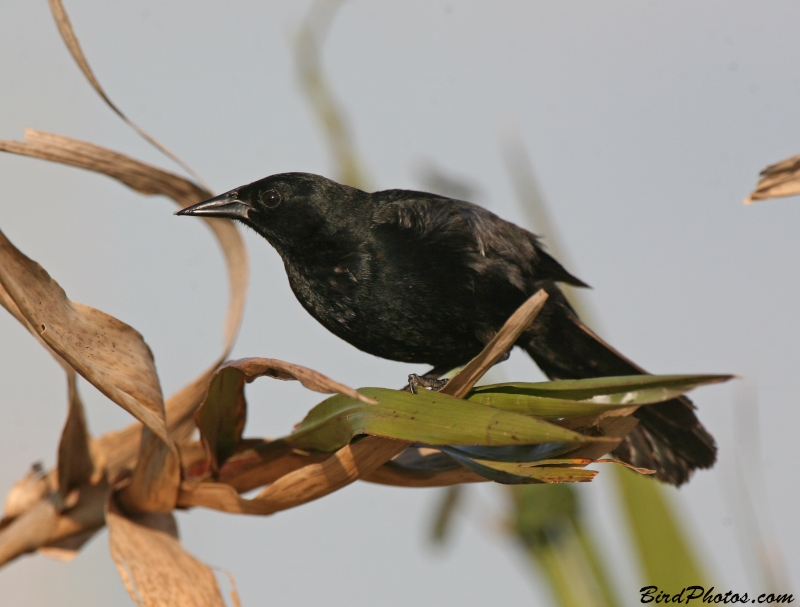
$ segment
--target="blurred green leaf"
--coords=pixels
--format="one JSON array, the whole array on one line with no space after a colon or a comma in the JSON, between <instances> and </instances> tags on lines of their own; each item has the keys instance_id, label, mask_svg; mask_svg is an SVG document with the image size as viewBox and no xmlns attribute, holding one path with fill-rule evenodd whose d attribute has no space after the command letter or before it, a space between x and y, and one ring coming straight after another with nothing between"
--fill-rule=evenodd
<instances>
[{"instance_id":1,"label":"blurred green leaf","mask_svg":"<svg viewBox=\"0 0 800 607\"><path fill-rule=\"evenodd\" d=\"M368 188L364 169L358 157L346 113L335 97L322 69L321 48L328 30L343 0L316 0L311 6L298 32L295 49L295 65L304 91L321 125L337 169L337 181L361 189Z\"/></svg>"},{"instance_id":2,"label":"blurred green leaf","mask_svg":"<svg viewBox=\"0 0 800 607\"><path fill-rule=\"evenodd\" d=\"M613 607L619 604L609 583L607 574L595 548L581 522L580 505L575 492L570 485L517 485L509 488L514 502L512 527L518 540L525 546L530 560L538 566L545 577L557 603L562 607Z\"/></svg>"},{"instance_id":3,"label":"blurred green leaf","mask_svg":"<svg viewBox=\"0 0 800 607\"><path fill-rule=\"evenodd\" d=\"M572 443L598 442L604 440L582 435L535 418L501 410L435 392L423 391L417 394L381 388L362 388L359 393L375 400L378 404L367 404L342 395L331 397L313 408L293 433L273 444L278 445L282 443L296 448L327 452L334 451L349 443L358 434L368 434L434 445L515 445L559 442Z\"/></svg>"},{"instance_id":4,"label":"blurred green leaf","mask_svg":"<svg viewBox=\"0 0 800 607\"><path fill-rule=\"evenodd\" d=\"M435 514L430 537L431 541L438 544L444 543L450 533L453 520L453 515L457 508L463 494L464 488L462 485L454 485L446 488L441 492L441 498Z\"/></svg>"},{"instance_id":5,"label":"blurred green leaf","mask_svg":"<svg viewBox=\"0 0 800 607\"><path fill-rule=\"evenodd\" d=\"M512 496L516 506L512 525L517 534L524 543L529 546L541 543L558 534L564 522L570 519L575 519L578 515L578 501L574 491L565 486L555 486L551 487L512 487Z\"/></svg>"},{"instance_id":6,"label":"blurred green leaf","mask_svg":"<svg viewBox=\"0 0 800 607\"><path fill-rule=\"evenodd\" d=\"M648 585L656 585L666 593L676 593L685 587L696 585L706 586L706 578L671 506L666 499L665 490L662 486L627 469L615 465L617 482L624 507L626 517L638 554L643 575Z\"/></svg>"}]
</instances>

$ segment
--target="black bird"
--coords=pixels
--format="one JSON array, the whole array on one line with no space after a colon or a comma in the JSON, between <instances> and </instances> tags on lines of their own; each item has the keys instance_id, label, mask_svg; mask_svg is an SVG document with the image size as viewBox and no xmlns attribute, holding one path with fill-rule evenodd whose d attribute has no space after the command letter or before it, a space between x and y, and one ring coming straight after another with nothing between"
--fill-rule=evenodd
<instances>
[{"instance_id":1,"label":"black bird","mask_svg":"<svg viewBox=\"0 0 800 607\"><path fill-rule=\"evenodd\" d=\"M427 377L436 377L474 358L520 305L541 287L549 293L548 301L527 332L517 341L551 380L642 374L643 370L614 350L582 323L556 283L587 286L546 253L535 235L474 204L423 192L395 190L368 193L313 174L285 173L268 177L179 211L178 215L197 215L232 218L252 228L271 243L283 260L291 288L304 308L331 332L365 352L392 360L433 365ZM633 465L657 470L657 478L678 486L687 480L694 469L711 467L716 459L716 442L696 418L691 401L684 397L637 409L638 424L613 454Z\"/></svg>"}]
</instances>

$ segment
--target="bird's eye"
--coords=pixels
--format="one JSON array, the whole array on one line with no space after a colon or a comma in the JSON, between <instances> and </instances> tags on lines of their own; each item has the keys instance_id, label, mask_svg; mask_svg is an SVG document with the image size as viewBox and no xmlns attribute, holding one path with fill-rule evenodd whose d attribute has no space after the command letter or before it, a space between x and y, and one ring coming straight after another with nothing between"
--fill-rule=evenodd
<instances>
[{"instance_id":1,"label":"bird's eye","mask_svg":"<svg viewBox=\"0 0 800 607\"><path fill-rule=\"evenodd\" d=\"M282 199L280 192L274 189L270 189L265 191L261 193L260 198L262 203L268 208L275 208L281 203Z\"/></svg>"}]
</instances>

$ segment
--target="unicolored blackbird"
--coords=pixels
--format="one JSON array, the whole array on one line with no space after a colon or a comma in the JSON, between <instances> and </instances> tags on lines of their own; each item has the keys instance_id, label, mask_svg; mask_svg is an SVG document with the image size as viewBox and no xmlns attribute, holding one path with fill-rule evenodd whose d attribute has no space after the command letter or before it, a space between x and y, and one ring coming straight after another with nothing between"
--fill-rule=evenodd
<instances>
[{"instance_id":1,"label":"unicolored blackbird","mask_svg":"<svg viewBox=\"0 0 800 607\"><path fill-rule=\"evenodd\" d=\"M431 378L464 364L477 355L513 312L538 289L545 289L550 297L530 327L517 341L550 379L571 379L642 374L643 370L614 350L581 322L556 283L586 286L551 257L533 234L474 204L424 192L391 190L369 193L309 173L276 174L179 211L179 215L226 217L243 222L269 241L283 259L291 288L304 308L331 332L365 352L393 360L432 365ZM658 479L677 485L686 482L694 469L711 467L716 459L715 441L696 418L691 401L683 397L637 409L638 424L613 454L632 465L656 470Z\"/></svg>"}]
</instances>

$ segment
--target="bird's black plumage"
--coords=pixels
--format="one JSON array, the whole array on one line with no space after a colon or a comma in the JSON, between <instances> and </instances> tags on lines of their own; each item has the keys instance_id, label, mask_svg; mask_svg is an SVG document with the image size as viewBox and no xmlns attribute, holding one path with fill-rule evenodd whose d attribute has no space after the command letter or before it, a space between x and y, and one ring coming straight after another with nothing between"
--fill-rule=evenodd
<instances>
[{"instance_id":1,"label":"bird's black plumage","mask_svg":"<svg viewBox=\"0 0 800 607\"><path fill-rule=\"evenodd\" d=\"M569 379L645 373L605 343L580 321L556 283L586 286L546 253L535 235L473 204L423 192L388 190L370 194L315 175L300 172L270 176L184 210L178 214L222 216L240 220L269 241L282 257L292 290L306 310L330 331L363 351L392 360L428 364L442 372L466 363L479 352L508 318L537 289L545 289L550 296L541 313L517 342L550 378ZM657 470L659 479L678 485L686 481L694 469L712 466L716 456L716 444L697 419L690 401L684 397L641 408L635 414L641 421L614 453L630 464Z\"/></svg>"}]
</instances>

